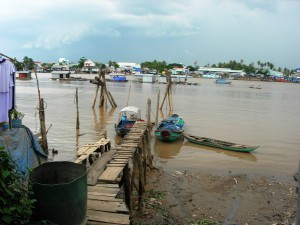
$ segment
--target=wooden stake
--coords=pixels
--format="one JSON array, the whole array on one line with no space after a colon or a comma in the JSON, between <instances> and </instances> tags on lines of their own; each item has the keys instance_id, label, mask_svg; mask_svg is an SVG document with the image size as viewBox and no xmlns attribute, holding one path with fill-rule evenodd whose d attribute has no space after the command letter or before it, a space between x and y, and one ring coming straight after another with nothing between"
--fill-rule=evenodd
<instances>
[{"instance_id":1,"label":"wooden stake","mask_svg":"<svg viewBox=\"0 0 300 225\"><path fill-rule=\"evenodd\" d=\"M159 104L160 94L160 90L159 90L157 98L157 105L156 114L156 118L155 125L158 126L158 118Z\"/></svg>"},{"instance_id":2,"label":"wooden stake","mask_svg":"<svg viewBox=\"0 0 300 225\"><path fill-rule=\"evenodd\" d=\"M148 98L147 107L148 110L147 115L147 126L149 130L151 127L151 100L152 99Z\"/></svg>"},{"instance_id":3,"label":"wooden stake","mask_svg":"<svg viewBox=\"0 0 300 225\"><path fill-rule=\"evenodd\" d=\"M134 181L130 181L130 171L128 165L127 163L123 171L124 173L124 183L125 197L125 201L130 212L132 212L131 197L131 182L132 182Z\"/></svg>"},{"instance_id":4,"label":"wooden stake","mask_svg":"<svg viewBox=\"0 0 300 225\"><path fill-rule=\"evenodd\" d=\"M41 98L39 108L40 125L42 139L42 143L41 146L45 153L47 154L49 153L48 148L47 138L46 131L45 118L44 107L44 103L43 98Z\"/></svg>"},{"instance_id":5,"label":"wooden stake","mask_svg":"<svg viewBox=\"0 0 300 225\"><path fill-rule=\"evenodd\" d=\"M77 116L76 119L77 117L76 122L76 129L79 129L79 116L78 101L78 88L76 88L76 98L75 102L76 104L77 114L76 114Z\"/></svg>"},{"instance_id":6,"label":"wooden stake","mask_svg":"<svg viewBox=\"0 0 300 225\"><path fill-rule=\"evenodd\" d=\"M126 107L127 105L128 107L130 95L131 88L131 84L129 90L127 101Z\"/></svg>"}]
</instances>

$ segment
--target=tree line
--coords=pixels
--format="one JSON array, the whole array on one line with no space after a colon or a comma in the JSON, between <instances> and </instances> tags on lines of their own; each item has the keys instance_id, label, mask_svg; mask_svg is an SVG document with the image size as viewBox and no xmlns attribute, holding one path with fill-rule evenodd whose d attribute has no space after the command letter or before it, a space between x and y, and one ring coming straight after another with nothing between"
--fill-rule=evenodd
<instances>
[{"instance_id":1,"label":"tree line","mask_svg":"<svg viewBox=\"0 0 300 225\"><path fill-rule=\"evenodd\" d=\"M221 62L214 64L208 64L204 66L207 67L228 68L234 70L242 70L248 74L268 74L270 70L278 71L279 72L283 72L286 76L290 75L295 71L289 69L280 67L276 68L274 64L270 62L263 62L259 60L256 63L252 62L249 64L245 64L243 59L239 60L241 61L231 60L228 62ZM196 71L200 68L195 62L194 65L190 65L186 66L180 63L168 63L165 61L159 61L155 60L153 61L146 61L141 63L141 68L147 68L150 70L156 70L158 73L175 68L175 67L180 68L187 68L190 72ZM15 65L18 70L33 70L35 65L33 59L25 56L22 62L18 62L17 59ZM108 67L120 68L117 62L109 60L107 64L99 62L95 62L96 66L103 69ZM81 57L77 64L72 64L73 69L80 69L84 67L84 62L88 59L84 57ZM41 65L44 70L50 70L55 63L42 63Z\"/></svg>"}]
</instances>

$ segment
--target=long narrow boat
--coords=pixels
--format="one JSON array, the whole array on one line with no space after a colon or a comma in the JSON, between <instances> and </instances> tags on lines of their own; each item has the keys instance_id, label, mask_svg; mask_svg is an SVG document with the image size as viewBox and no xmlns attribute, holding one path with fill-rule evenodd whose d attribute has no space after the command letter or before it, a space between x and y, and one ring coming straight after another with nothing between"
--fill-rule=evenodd
<instances>
[{"instance_id":1,"label":"long narrow boat","mask_svg":"<svg viewBox=\"0 0 300 225\"><path fill-rule=\"evenodd\" d=\"M161 121L157 127L155 131L155 134L159 140L168 142L172 142L178 140L183 137L183 133L184 131L183 126L184 128L184 123L183 119L176 114L173 114L173 115L164 120Z\"/></svg>"},{"instance_id":2,"label":"long narrow boat","mask_svg":"<svg viewBox=\"0 0 300 225\"><path fill-rule=\"evenodd\" d=\"M189 141L196 144L208 146L222 149L234 151L245 152L250 152L258 148L260 146L252 146L240 144L233 143L219 140L203 137L196 136L188 134L183 134L184 137Z\"/></svg>"}]
</instances>

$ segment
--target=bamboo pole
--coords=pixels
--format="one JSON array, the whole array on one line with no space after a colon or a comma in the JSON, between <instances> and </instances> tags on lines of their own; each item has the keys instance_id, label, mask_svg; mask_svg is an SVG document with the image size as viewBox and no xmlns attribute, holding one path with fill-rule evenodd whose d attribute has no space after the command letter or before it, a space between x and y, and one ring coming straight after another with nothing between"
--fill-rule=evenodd
<instances>
[{"instance_id":1,"label":"bamboo pole","mask_svg":"<svg viewBox=\"0 0 300 225\"><path fill-rule=\"evenodd\" d=\"M96 107L95 106L95 105L97 98L99 89L99 85L97 85L95 95L94 96L92 108Z\"/></svg>"},{"instance_id":2,"label":"bamboo pole","mask_svg":"<svg viewBox=\"0 0 300 225\"><path fill-rule=\"evenodd\" d=\"M78 131L79 127L79 123L80 125L79 120L79 115L78 100L78 88L76 88L76 96L75 100L77 112L76 115L77 115L76 120L76 128Z\"/></svg>"},{"instance_id":3,"label":"bamboo pole","mask_svg":"<svg viewBox=\"0 0 300 225\"><path fill-rule=\"evenodd\" d=\"M156 114L156 118L155 125L158 126L158 118L159 104L160 94L160 90L159 90L157 98L157 105Z\"/></svg>"},{"instance_id":4,"label":"bamboo pole","mask_svg":"<svg viewBox=\"0 0 300 225\"><path fill-rule=\"evenodd\" d=\"M117 107L117 105L111 93L110 92L109 90L108 93L110 97L111 98L113 103L113 107Z\"/></svg>"},{"instance_id":5,"label":"bamboo pole","mask_svg":"<svg viewBox=\"0 0 300 225\"><path fill-rule=\"evenodd\" d=\"M148 98L147 105L147 126L150 131L151 125L151 100L152 99Z\"/></svg>"},{"instance_id":6,"label":"bamboo pole","mask_svg":"<svg viewBox=\"0 0 300 225\"><path fill-rule=\"evenodd\" d=\"M131 84L130 86L128 96L126 106L128 106L129 102L130 95L131 89Z\"/></svg>"}]
</instances>

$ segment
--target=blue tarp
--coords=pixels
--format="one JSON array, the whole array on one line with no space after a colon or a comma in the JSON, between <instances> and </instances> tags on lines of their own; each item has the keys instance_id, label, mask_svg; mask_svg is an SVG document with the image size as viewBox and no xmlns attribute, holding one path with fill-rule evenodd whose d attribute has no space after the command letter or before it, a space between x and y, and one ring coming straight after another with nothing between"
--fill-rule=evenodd
<instances>
[{"instance_id":1,"label":"blue tarp","mask_svg":"<svg viewBox=\"0 0 300 225\"><path fill-rule=\"evenodd\" d=\"M47 156L44 152L34 135L25 125L20 128L14 128L6 131L0 132L0 146L3 146L7 152L11 155L12 159L16 162L20 169L22 171L27 175L27 168L33 169L39 165L47 160Z\"/></svg>"}]
</instances>

